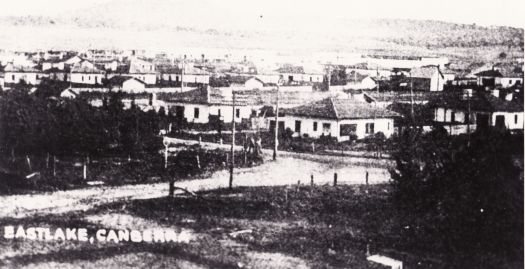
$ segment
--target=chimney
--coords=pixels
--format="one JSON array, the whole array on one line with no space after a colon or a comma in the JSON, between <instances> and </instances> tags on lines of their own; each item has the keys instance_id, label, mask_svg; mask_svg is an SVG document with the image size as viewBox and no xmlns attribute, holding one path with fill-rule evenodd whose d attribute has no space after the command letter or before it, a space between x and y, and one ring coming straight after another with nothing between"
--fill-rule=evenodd
<instances>
[{"instance_id":1,"label":"chimney","mask_svg":"<svg viewBox=\"0 0 525 269\"><path fill-rule=\"evenodd\" d=\"M499 98L499 90L497 89L493 89L492 91L491 89L491 94L494 96Z\"/></svg>"}]
</instances>

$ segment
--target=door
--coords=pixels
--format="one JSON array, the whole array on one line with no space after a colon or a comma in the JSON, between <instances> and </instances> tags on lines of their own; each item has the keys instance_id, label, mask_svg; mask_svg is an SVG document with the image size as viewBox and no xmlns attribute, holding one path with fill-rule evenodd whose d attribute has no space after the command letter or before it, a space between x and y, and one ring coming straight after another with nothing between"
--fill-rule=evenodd
<instances>
[{"instance_id":1,"label":"door","mask_svg":"<svg viewBox=\"0 0 525 269\"><path fill-rule=\"evenodd\" d=\"M497 115L495 121L495 125L496 129L501 129L499 130L505 129L505 119L504 115Z\"/></svg>"},{"instance_id":2,"label":"door","mask_svg":"<svg viewBox=\"0 0 525 269\"><path fill-rule=\"evenodd\" d=\"M488 128L489 124L489 115L487 114L476 114L476 128L479 130L483 130Z\"/></svg>"}]
</instances>

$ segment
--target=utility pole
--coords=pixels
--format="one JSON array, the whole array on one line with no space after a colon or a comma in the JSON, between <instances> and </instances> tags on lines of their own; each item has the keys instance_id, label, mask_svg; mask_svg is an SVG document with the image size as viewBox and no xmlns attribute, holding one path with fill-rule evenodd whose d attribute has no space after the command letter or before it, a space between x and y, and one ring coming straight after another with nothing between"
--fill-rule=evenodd
<instances>
[{"instance_id":1,"label":"utility pole","mask_svg":"<svg viewBox=\"0 0 525 269\"><path fill-rule=\"evenodd\" d=\"M415 124L414 111L414 107L413 90L413 81L411 75L411 71L409 72L410 82L410 92L411 110L411 116L412 122L413 128Z\"/></svg>"},{"instance_id":2,"label":"utility pole","mask_svg":"<svg viewBox=\"0 0 525 269\"><path fill-rule=\"evenodd\" d=\"M328 84L327 84L328 86L327 91L330 91L331 77L331 66L329 63L328 68Z\"/></svg>"},{"instance_id":3,"label":"utility pole","mask_svg":"<svg viewBox=\"0 0 525 269\"><path fill-rule=\"evenodd\" d=\"M229 185L229 189L232 189L233 180L234 160L234 155L235 135L235 93L236 92L232 91L232 136L231 151L231 155L230 174Z\"/></svg>"},{"instance_id":4,"label":"utility pole","mask_svg":"<svg viewBox=\"0 0 525 269\"><path fill-rule=\"evenodd\" d=\"M186 55L184 55L184 58L182 60L182 64L181 81L181 92L184 92L184 79L185 65L185 61Z\"/></svg>"},{"instance_id":5,"label":"utility pole","mask_svg":"<svg viewBox=\"0 0 525 269\"><path fill-rule=\"evenodd\" d=\"M275 133L274 140L274 145L273 158L274 162L277 158L278 142L278 122L279 104L279 85L277 85L276 98L276 105L275 116L275 120L274 135Z\"/></svg>"},{"instance_id":6,"label":"utility pole","mask_svg":"<svg viewBox=\"0 0 525 269\"><path fill-rule=\"evenodd\" d=\"M468 106L467 123L467 127L468 139L467 146L470 147L470 128L471 112L470 95L471 94L470 90L467 90L467 96Z\"/></svg>"}]
</instances>

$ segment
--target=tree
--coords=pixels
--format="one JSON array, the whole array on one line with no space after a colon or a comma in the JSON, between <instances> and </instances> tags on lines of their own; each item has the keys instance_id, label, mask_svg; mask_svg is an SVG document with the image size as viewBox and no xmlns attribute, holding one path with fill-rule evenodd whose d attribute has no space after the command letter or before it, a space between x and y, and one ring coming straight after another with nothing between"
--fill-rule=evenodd
<instances>
[{"instance_id":1,"label":"tree","mask_svg":"<svg viewBox=\"0 0 525 269\"><path fill-rule=\"evenodd\" d=\"M436 130L425 135L414 129L407 129L398 139L398 150L394 155L396 162L396 169L391 171L394 189L394 200L402 215L401 225L409 227L403 238L408 238L414 246L428 247L445 252L448 266L461 268L480 267L492 268L501 265L501 260L519 260L523 250L523 180L520 176L520 169L514 165L516 160L523 160L523 138L496 131L478 132L472 135L471 145L467 147L466 136L450 137L442 130ZM482 261L474 258L483 257L501 257Z\"/></svg>"}]
</instances>

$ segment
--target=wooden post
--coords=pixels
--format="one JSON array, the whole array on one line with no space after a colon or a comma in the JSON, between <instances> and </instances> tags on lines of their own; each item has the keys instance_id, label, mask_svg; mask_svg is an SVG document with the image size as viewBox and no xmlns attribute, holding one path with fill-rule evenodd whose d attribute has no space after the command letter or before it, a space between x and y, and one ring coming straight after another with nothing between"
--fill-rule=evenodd
<instances>
[{"instance_id":1,"label":"wooden post","mask_svg":"<svg viewBox=\"0 0 525 269\"><path fill-rule=\"evenodd\" d=\"M56 161L57 163L56 159L56 155L53 155L53 175L55 178L56 174Z\"/></svg>"},{"instance_id":2,"label":"wooden post","mask_svg":"<svg viewBox=\"0 0 525 269\"><path fill-rule=\"evenodd\" d=\"M49 160L50 156L49 152L47 152L46 157L46 169L49 169Z\"/></svg>"},{"instance_id":3,"label":"wooden post","mask_svg":"<svg viewBox=\"0 0 525 269\"><path fill-rule=\"evenodd\" d=\"M83 165L83 179L86 180L87 178L87 162L86 164L87 158L85 158Z\"/></svg>"},{"instance_id":4,"label":"wooden post","mask_svg":"<svg viewBox=\"0 0 525 269\"><path fill-rule=\"evenodd\" d=\"M277 159L278 141L278 126L279 126L278 122L279 104L279 85L277 85L276 102L275 121L274 139L274 143L273 160L275 160Z\"/></svg>"},{"instance_id":5,"label":"wooden post","mask_svg":"<svg viewBox=\"0 0 525 269\"><path fill-rule=\"evenodd\" d=\"M29 171L30 173L32 170L31 163L30 159L28 155L26 155L26 159Z\"/></svg>"},{"instance_id":6,"label":"wooden post","mask_svg":"<svg viewBox=\"0 0 525 269\"><path fill-rule=\"evenodd\" d=\"M198 154L197 153L196 158L197 166L200 171L201 168L200 159Z\"/></svg>"},{"instance_id":7,"label":"wooden post","mask_svg":"<svg viewBox=\"0 0 525 269\"><path fill-rule=\"evenodd\" d=\"M232 134L231 153L231 159L230 172L229 185L229 189L232 189L233 187L233 181L234 161L234 155L235 135L235 92L232 91Z\"/></svg>"},{"instance_id":8,"label":"wooden post","mask_svg":"<svg viewBox=\"0 0 525 269\"><path fill-rule=\"evenodd\" d=\"M337 177L338 177L337 173L334 173L334 179L333 186L336 186L337 184Z\"/></svg>"},{"instance_id":9,"label":"wooden post","mask_svg":"<svg viewBox=\"0 0 525 269\"><path fill-rule=\"evenodd\" d=\"M168 144L165 144L164 160L164 168L167 169L168 163Z\"/></svg>"}]
</instances>

